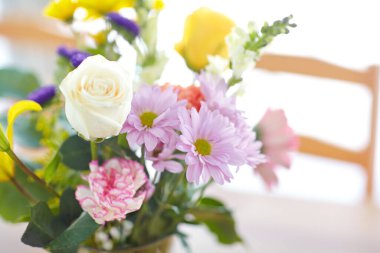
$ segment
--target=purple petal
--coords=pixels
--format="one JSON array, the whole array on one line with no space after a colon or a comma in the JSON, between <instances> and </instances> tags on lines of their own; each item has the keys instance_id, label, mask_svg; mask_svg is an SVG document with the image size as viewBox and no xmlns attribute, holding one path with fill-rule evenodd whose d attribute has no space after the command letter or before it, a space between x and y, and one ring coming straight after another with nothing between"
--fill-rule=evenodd
<instances>
[{"instance_id":1,"label":"purple petal","mask_svg":"<svg viewBox=\"0 0 380 253\"><path fill-rule=\"evenodd\" d=\"M47 85L49 86L44 86L28 94L27 99L30 100L34 101L42 105L52 99L56 94L56 86L52 85Z\"/></svg>"}]
</instances>

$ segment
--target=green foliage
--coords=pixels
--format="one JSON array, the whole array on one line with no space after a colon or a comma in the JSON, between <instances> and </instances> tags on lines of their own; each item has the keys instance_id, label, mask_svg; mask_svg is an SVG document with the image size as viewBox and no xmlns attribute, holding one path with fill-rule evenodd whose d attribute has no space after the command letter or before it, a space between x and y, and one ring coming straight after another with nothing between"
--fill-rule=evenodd
<instances>
[{"instance_id":1,"label":"green foliage","mask_svg":"<svg viewBox=\"0 0 380 253\"><path fill-rule=\"evenodd\" d=\"M47 183L51 182L55 174L56 173L61 161L61 157L59 153L57 152L43 170L44 172L44 178Z\"/></svg>"},{"instance_id":2,"label":"green foliage","mask_svg":"<svg viewBox=\"0 0 380 253\"><path fill-rule=\"evenodd\" d=\"M0 216L5 220L9 222L19 222L23 220L28 218L30 214L30 205L27 199L9 182L0 182ZM50 197L49 193L43 188L37 184L33 181L28 179L26 175L16 168L15 175L15 179L19 184L23 186L25 190L31 194L34 198L43 201L49 201Z\"/></svg>"},{"instance_id":3,"label":"green foliage","mask_svg":"<svg viewBox=\"0 0 380 253\"><path fill-rule=\"evenodd\" d=\"M54 252L70 252L78 246L84 241L88 239L99 227L100 225L95 222L88 213L82 213L82 215L74 222L60 235L49 244L48 249Z\"/></svg>"},{"instance_id":4,"label":"green foliage","mask_svg":"<svg viewBox=\"0 0 380 253\"><path fill-rule=\"evenodd\" d=\"M31 220L26 229L22 237L22 242L28 245L35 247L44 247L56 237L61 233L62 233L65 227L63 222L53 215L47 204L45 202L41 202L31 208Z\"/></svg>"},{"instance_id":5,"label":"green foliage","mask_svg":"<svg viewBox=\"0 0 380 253\"><path fill-rule=\"evenodd\" d=\"M259 54L260 49L264 48L265 47L277 36L281 34L285 34L289 33L289 28L293 28L297 25L293 23L290 23L290 20L294 17L291 15L287 17L286 17L281 20L276 20L271 26L267 23L265 23L261 29L261 33L257 32L258 31L253 31L249 34L250 38L250 40L246 43L245 48L247 50L253 51Z\"/></svg>"},{"instance_id":6,"label":"green foliage","mask_svg":"<svg viewBox=\"0 0 380 253\"><path fill-rule=\"evenodd\" d=\"M63 57L58 57L57 60L57 66L54 75L54 79L57 84L60 84L62 80L66 77L68 73L72 71L74 68L71 64L69 60Z\"/></svg>"},{"instance_id":7,"label":"green foliage","mask_svg":"<svg viewBox=\"0 0 380 253\"><path fill-rule=\"evenodd\" d=\"M0 182L0 216L5 220L9 222L19 222L24 216L29 216L30 210L30 205L23 195L9 182Z\"/></svg>"},{"instance_id":8,"label":"green foliage","mask_svg":"<svg viewBox=\"0 0 380 253\"><path fill-rule=\"evenodd\" d=\"M13 98L24 99L27 95L27 94L36 89L40 86L40 84L36 76L30 72L25 71L14 68L6 68L0 69L0 97L9 97Z\"/></svg>"},{"instance_id":9,"label":"green foliage","mask_svg":"<svg viewBox=\"0 0 380 253\"><path fill-rule=\"evenodd\" d=\"M212 198L208 198L204 197L206 198L202 198L198 207L191 209L189 213L193 215L194 221L206 225L209 230L216 235L219 242L225 244L231 244L239 242L243 242L236 230L235 223L231 211L226 208L223 203L218 200Z\"/></svg>"},{"instance_id":10,"label":"green foliage","mask_svg":"<svg viewBox=\"0 0 380 253\"><path fill-rule=\"evenodd\" d=\"M67 227L71 224L81 215L82 211L82 210L78 202L75 197L75 192L72 188L68 188L62 195L60 199L60 203L59 212L60 219Z\"/></svg>"},{"instance_id":11,"label":"green foliage","mask_svg":"<svg viewBox=\"0 0 380 253\"><path fill-rule=\"evenodd\" d=\"M80 171L84 170L88 170L91 159L91 154L90 143L76 135L68 138L62 145L59 151L62 157L62 163L66 166L72 169Z\"/></svg>"},{"instance_id":12,"label":"green foliage","mask_svg":"<svg viewBox=\"0 0 380 253\"><path fill-rule=\"evenodd\" d=\"M31 218L26 230L22 237L22 242L30 246L47 248L53 252L62 253L75 252L79 245L94 233L97 228L99 227L88 214L83 213L78 203L75 198L75 193L73 189L69 188L65 190L60 199L59 212L57 216L53 214L46 202L41 202L31 208Z\"/></svg>"}]
</instances>

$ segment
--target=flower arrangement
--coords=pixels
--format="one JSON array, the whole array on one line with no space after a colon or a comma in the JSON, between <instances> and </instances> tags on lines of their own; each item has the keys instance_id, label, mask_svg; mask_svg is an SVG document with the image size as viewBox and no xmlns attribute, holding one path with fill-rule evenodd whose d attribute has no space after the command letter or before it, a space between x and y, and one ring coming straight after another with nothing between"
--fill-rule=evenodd
<instances>
[{"instance_id":1,"label":"flower arrangement","mask_svg":"<svg viewBox=\"0 0 380 253\"><path fill-rule=\"evenodd\" d=\"M31 74L20 72L14 73L30 83L14 93L9 104L6 132L0 127L0 216L11 222L29 222L21 240L26 244L53 252L76 252L87 249L108 251L144 246L176 234L187 247L186 236L180 231L179 224L204 225L225 245L242 241L236 230L231 211L220 201L206 196L205 191L212 183L223 184L234 179L234 170L248 164L271 188L277 181L275 170L278 166L291 167L289 154L297 148L297 138L289 126L282 110L268 110L257 126L248 125L244 112L236 107L237 94L245 73L251 69L259 58L261 50L277 36L289 32L291 16L270 24L265 23L259 31L252 23L245 29L237 27L230 18L207 8L200 8L187 18L183 38L175 47L195 76L190 86L173 85L160 78L168 59L165 54L157 49L157 19L165 4L159 0L105 0L99 1L77 0L54 0L45 8L45 14L64 22L73 30L78 42L78 48L59 47L56 84L40 86L30 81L35 79ZM96 24L98 31L77 30L77 24ZM14 131L25 142L34 137L34 144L23 145L14 140ZM18 116L27 129L20 130L14 123ZM16 86L8 85L7 89L12 90Z\"/></svg>"}]
</instances>

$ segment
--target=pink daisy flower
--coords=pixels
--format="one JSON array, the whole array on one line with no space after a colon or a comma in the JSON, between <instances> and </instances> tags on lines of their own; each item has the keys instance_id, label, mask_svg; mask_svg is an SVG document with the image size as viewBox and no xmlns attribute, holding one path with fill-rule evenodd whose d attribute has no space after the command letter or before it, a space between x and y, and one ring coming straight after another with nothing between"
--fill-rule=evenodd
<instances>
[{"instance_id":1,"label":"pink daisy flower","mask_svg":"<svg viewBox=\"0 0 380 253\"><path fill-rule=\"evenodd\" d=\"M184 109L180 111L179 116L181 124L180 128L182 133L179 143L177 145L177 149L186 153L185 161L188 166L186 174L188 182L195 182L199 184L200 180L206 182L212 177L217 183L222 184L226 181L229 183L233 176L228 166L231 165L239 166L245 163L244 154L237 149L236 129L231 125L229 120L216 111L210 111L203 103L199 112L193 107L190 112Z\"/></svg>"},{"instance_id":2,"label":"pink daisy flower","mask_svg":"<svg viewBox=\"0 0 380 253\"><path fill-rule=\"evenodd\" d=\"M202 72L197 78L200 83L202 92L205 98L205 102L210 110L217 111L224 116L227 117L237 130L236 137L238 140L238 149L244 152L247 163L254 168L265 161L265 156L261 152L262 143L256 139L256 133L251 129L247 123L243 113L236 108L236 97L233 96L229 97L227 95L228 85L222 77L210 73Z\"/></svg>"},{"instance_id":3,"label":"pink daisy flower","mask_svg":"<svg viewBox=\"0 0 380 253\"><path fill-rule=\"evenodd\" d=\"M95 161L90 162L90 173L88 177L89 187L82 185L78 186L76 192L76 198L79 202L83 210L89 213L92 218L99 224L103 224L109 221L126 219L126 214L139 210L147 194L151 189L149 186L150 182L146 174L142 165L134 161L120 158L114 158L107 161L101 166Z\"/></svg>"},{"instance_id":4,"label":"pink daisy flower","mask_svg":"<svg viewBox=\"0 0 380 253\"><path fill-rule=\"evenodd\" d=\"M270 188L277 184L278 180L274 169L279 166L290 168L291 164L291 160L290 153L296 150L298 146L298 139L293 130L288 125L284 110L270 110L269 108L256 127L261 137L263 145L263 152L267 157L267 161L257 167L255 171L261 176L266 184Z\"/></svg>"},{"instance_id":5,"label":"pink daisy flower","mask_svg":"<svg viewBox=\"0 0 380 253\"><path fill-rule=\"evenodd\" d=\"M127 139L130 145L140 145L145 144L146 149L152 152L159 142L165 143L169 143L170 139L178 133L174 132L179 128L178 109L185 106L186 102L182 101L177 102L177 96L171 88L162 90L157 86L143 86L134 96L132 102L132 108L123 127L123 132L127 132Z\"/></svg>"},{"instance_id":6,"label":"pink daisy flower","mask_svg":"<svg viewBox=\"0 0 380 253\"><path fill-rule=\"evenodd\" d=\"M154 169L155 169L160 172L163 172L164 170L168 171L172 173L179 173L183 170L183 166L180 162L176 161L176 159L181 160L185 159L185 155L181 154L175 154L175 144L173 145L166 145L162 143L161 143L157 145L157 147L151 152L147 152L146 155L146 159L152 161L153 163L152 165Z\"/></svg>"}]
</instances>

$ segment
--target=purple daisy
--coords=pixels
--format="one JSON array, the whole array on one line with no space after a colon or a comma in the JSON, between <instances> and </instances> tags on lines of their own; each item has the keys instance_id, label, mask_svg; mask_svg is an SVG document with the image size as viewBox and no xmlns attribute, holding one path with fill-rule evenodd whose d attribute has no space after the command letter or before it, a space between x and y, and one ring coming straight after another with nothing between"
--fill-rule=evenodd
<instances>
[{"instance_id":1,"label":"purple daisy","mask_svg":"<svg viewBox=\"0 0 380 253\"><path fill-rule=\"evenodd\" d=\"M177 145L177 149L186 153L185 161L188 166L186 175L189 182L196 182L198 185L200 181L206 182L212 177L217 183L222 184L231 180L233 176L229 168L229 165L239 166L245 163L244 153L237 148L238 144L236 136L236 129L227 118L222 115L217 111L210 111L206 105L202 104L200 111L198 113L193 107L190 112L186 110L180 110L179 117L181 124L181 132L180 141Z\"/></svg>"},{"instance_id":2,"label":"purple daisy","mask_svg":"<svg viewBox=\"0 0 380 253\"><path fill-rule=\"evenodd\" d=\"M167 144L177 135L176 131L179 127L178 112L179 109L184 107L187 101L177 101L177 96L172 89L161 90L159 86L150 86L144 85L134 94L131 111L127 118L122 131L127 133L127 139L130 145L140 145L144 144L148 152L150 152L154 150L159 142Z\"/></svg>"}]
</instances>

